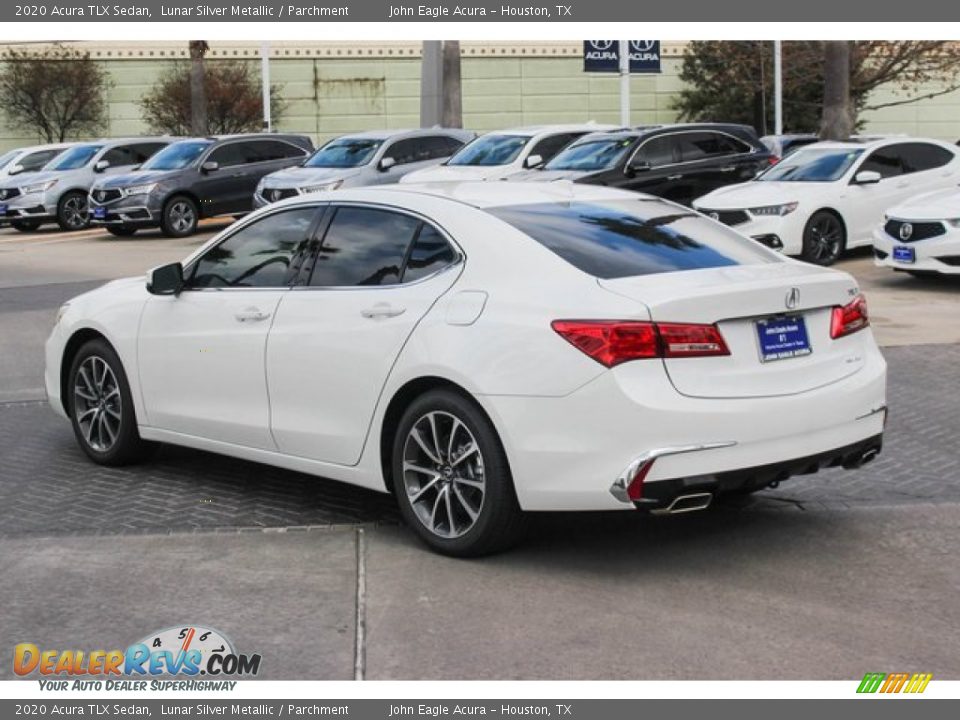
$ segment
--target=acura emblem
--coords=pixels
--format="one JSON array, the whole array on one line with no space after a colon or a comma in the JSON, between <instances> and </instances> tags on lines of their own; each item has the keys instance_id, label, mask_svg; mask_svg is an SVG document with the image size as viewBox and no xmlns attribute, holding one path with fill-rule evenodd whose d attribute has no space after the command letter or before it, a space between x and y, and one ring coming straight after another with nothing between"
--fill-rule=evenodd
<instances>
[{"instance_id":1,"label":"acura emblem","mask_svg":"<svg viewBox=\"0 0 960 720\"><path fill-rule=\"evenodd\" d=\"M271 192L271 197L273 201L278 201L281 197L281 191L276 189Z\"/></svg>"},{"instance_id":2,"label":"acura emblem","mask_svg":"<svg viewBox=\"0 0 960 720\"><path fill-rule=\"evenodd\" d=\"M796 308L799 304L800 300L800 289L794 286L787 294L785 298L785 304L786 308L791 310Z\"/></svg>"},{"instance_id":3,"label":"acura emblem","mask_svg":"<svg viewBox=\"0 0 960 720\"><path fill-rule=\"evenodd\" d=\"M899 236L901 240L905 241L909 240L913 232L913 228L912 224L908 223L903 223L900 228L899 232Z\"/></svg>"}]
</instances>

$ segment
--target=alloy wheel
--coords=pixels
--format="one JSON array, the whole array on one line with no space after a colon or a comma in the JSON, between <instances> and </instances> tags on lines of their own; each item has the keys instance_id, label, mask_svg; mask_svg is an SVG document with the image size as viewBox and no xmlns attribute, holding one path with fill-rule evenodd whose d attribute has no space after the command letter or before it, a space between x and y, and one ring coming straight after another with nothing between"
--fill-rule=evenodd
<instances>
[{"instance_id":1,"label":"alloy wheel","mask_svg":"<svg viewBox=\"0 0 960 720\"><path fill-rule=\"evenodd\" d=\"M63 206L63 217L66 223L70 228L79 229L85 227L88 221L87 214L88 209L86 199L79 194L70 197L65 200Z\"/></svg>"},{"instance_id":2,"label":"alloy wheel","mask_svg":"<svg viewBox=\"0 0 960 720\"><path fill-rule=\"evenodd\" d=\"M78 369L75 377L73 410L78 426L89 447L99 452L109 451L115 444L119 435L122 416L122 406L120 388L116 376L107 362L99 356L93 355L84 360Z\"/></svg>"},{"instance_id":3,"label":"alloy wheel","mask_svg":"<svg viewBox=\"0 0 960 720\"><path fill-rule=\"evenodd\" d=\"M841 249L843 234L842 228L838 220L831 215L822 215L810 228L810 245L812 258L819 263L832 260L839 256Z\"/></svg>"},{"instance_id":4,"label":"alloy wheel","mask_svg":"<svg viewBox=\"0 0 960 720\"><path fill-rule=\"evenodd\" d=\"M184 233L190 231L193 227L196 221L194 210L186 201L177 201L172 204L168 212L169 223L173 230L178 233Z\"/></svg>"},{"instance_id":5,"label":"alloy wheel","mask_svg":"<svg viewBox=\"0 0 960 720\"><path fill-rule=\"evenodd\" d=\"M448 412L434 411L421 416L411 427L404 444L402 472L404 489L407 499L419 520L434 535L447 539L461 537L475 525L483 508L486 488L483 457L475 437L461 420Z\"/></svg>"}]
</instances>

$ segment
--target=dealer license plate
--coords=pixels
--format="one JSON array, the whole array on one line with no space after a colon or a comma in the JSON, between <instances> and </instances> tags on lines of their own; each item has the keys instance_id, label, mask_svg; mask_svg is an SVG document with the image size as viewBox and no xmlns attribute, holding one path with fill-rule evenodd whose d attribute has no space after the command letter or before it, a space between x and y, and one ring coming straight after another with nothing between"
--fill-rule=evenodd
<instances>
[{"instance_id":1,"label":"dealer license plate","mask_svg":"<svg viewBox=\"0 0 960 720\"><path fill-rule=\"evenodd\" d=\"M787 316L756 321L756 325L759 341L761 362L767 362L803 356L808 355L812 353L804 318L800 316Z\"/></svg>"},{"instance_id":2,"label":"dealer license plate","mask_svg":"<svg viewBox=\"0 0 960 720\"><path fill-rule=\"evenodd\" d=\"M904 246L895 246L893 249L893 257L894 261L906 263L915 263L916 258L915 255L915 248Z\"/></svg>"}]
</instances>

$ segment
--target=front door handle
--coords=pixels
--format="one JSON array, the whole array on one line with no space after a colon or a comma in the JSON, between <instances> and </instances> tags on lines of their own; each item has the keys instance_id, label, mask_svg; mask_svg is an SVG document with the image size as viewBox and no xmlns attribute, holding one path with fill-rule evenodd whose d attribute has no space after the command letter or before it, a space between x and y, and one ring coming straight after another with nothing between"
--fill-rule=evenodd
<instances>
[{"instance_id":1,"label":"front door handle","mask_svg":"<svg viewBox=\"0 0 960 720\"><path fill-rule=\"evenodd\" d=\"M240 322L254 322L266 320L271 316L271 313L263 311L255 307L249 307L235 313L236 320Z\"/></svg>"},{"instance_id":2,"label":"front door handle","mask_svg":"<svg viewBox=\"0 0 960 720\"><path fill-rule=\"evenodd\" d=\"M726 173L735 171L737 169L735 165L731 165L720 168L720 172Z\"/></svg>"},{"instance_id":3,"label":"front door handle","mask_svg":"<svg viewBox=\"0 0 960 720\"><path fill-rule=\"evenodd\" d=\"M674 174L676 175L671 175L666 178L669 181L673 181L678 180L683 178L683 174Z\"/></svg>"},{"instance_id":4,"label":"front door handle","mask_svg":"<svg viewBox=\"0 0 960 720\"><path fill-rule=\"evenodd\" d=\"M397 317L405 312L405 308L394 307L386 303L378 303L371 307L361 311L362 317L369 319L388 318Z\"/></svg>"}]
</instances>

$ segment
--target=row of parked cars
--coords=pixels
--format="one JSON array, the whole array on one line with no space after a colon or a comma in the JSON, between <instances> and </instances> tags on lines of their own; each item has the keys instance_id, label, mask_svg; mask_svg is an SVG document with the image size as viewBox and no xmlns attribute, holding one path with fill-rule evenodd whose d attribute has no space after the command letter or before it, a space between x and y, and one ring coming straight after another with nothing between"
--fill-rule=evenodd
<instances>
[{"instance_id":1,"label":"row of parked cars","mask_svg":"<svg viewBox=\"0 0 960 720\"><path fill-rule=\"evenodd\" d=\"M467 130L440 128L356 133L336 138L315 150L308 136L289 134L251 134L197 138L130 138L24 148L0 156L0 221L25 232L55 221L63 230L77 230L96 223L117 236L133 235L139 228L158 227L168 236L192 235L200 218L243 213L292 196L350 187L399 183L439 183L463 181L566 182L607 186L655 195L693 208L767 246L819 265L830 265L848 248L874 244L876 263L915 273L960 273L960 163L957 146L936 140L901 137L861 137L848 142L818 142L814 136L783 136L760 139L749 126L714 123L662 125L631 128L586 123L515 128L477 136Z\"/></svg>"}]
</instances>

